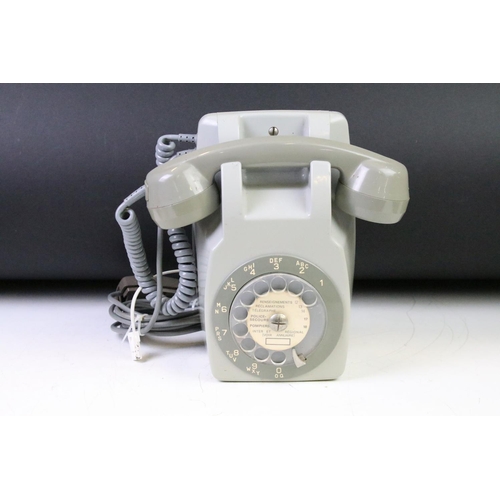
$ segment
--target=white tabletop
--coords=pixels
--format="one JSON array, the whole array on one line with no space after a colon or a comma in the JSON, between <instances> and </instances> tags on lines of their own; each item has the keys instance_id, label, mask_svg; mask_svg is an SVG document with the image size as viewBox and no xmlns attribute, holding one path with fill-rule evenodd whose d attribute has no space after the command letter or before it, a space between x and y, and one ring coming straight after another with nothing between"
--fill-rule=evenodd
<instances>
[{"instance_id":1,"label":"white tabletop","mask_svg":"<svg viewBox=\"0 0 500 500\"><path fill-rule=\"evenodd\" d=\"M11 289L4 287L0 301L2 359L0 365L0 415L345 415L500 415L500 291L492 285L455 285L380 284L356 285L353 297L348 363L344 375L336 381L291 383L223 383L214 379L210 371L203 332L170 339L144 339L142 345L143 361L132 361L127 343L110 330L106 292L102 285L75 284L62 286L34 285L30 289L16 285Z\"/></svg>"}]
</instances>

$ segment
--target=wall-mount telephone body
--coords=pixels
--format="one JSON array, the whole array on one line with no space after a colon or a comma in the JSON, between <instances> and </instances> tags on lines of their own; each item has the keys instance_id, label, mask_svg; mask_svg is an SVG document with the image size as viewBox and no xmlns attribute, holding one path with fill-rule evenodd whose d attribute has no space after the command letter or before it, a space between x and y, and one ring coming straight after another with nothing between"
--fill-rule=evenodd
<instances>
[{"instance_id":1,"label":"wall-mount telephone body","mask_svg":"<svg viewBox=\"0 0 500 500\"><path fill-rule=\"evenodd\" d=\"M197 137L197 149L160 165L148 174L145 184L145 195L150 214L160 228L171 230L192 224L198 279L200 316L206 335L211 368L215 378L227 381L286 381L335 379L342 374L346 362L347 338L354 264L355 217L379 223L395 223L404 215L409 200L406 168L401 164L372 152L350 145L347 121L341 113L322 111L254 111L210 114L200 119Z\"/></svg>"}]
</instances>

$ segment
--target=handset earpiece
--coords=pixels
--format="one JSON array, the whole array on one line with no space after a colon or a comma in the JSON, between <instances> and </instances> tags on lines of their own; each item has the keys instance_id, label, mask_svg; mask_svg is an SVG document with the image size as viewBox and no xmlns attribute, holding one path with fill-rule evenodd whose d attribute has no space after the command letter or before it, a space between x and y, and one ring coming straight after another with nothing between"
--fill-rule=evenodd
<instances>
[{"instance_id":1,"label":"handset earpiece","mask_svg":"<svg viewBox=\"0 0 500 500\"><path fill-rule=\"evenodd\" d=\"M340 169L340 179L336 191L335 203L343 211L358 218L372 222L386 224L397 223L405 213L409 200L408 177L406 167L396 161L371 153L372 158L363 159L357 166L350 167L347 174Z\"/></svg>"},{"instance_id":2,"label":"handset earpiece","mask_svg":"<svg viewBox=\"0 0 500 500\"><path fill-rule=\"evenodd\" d=\"M239 161L244 168L275 167L298 167L310 164L314 160L327 161L341 172L335 202L342 211L359 218L378 223L394 223L399 221L406 210L409 199L407 170L404 165L391 159L349 144L319 138L298 136L276 136L251 138L227 142L204 148L176 158L150 172L145 180L147 205L153 220L163 229L186 226L206 217L215 211L220 204L218 191L212 179L223 163Z\"/></svg>"},{"instance_id":3,"label":"handset earpiece","mask_svg":"<svg viewBox=\"0 0 500 500\"><path fill-rule=\"evenodd\" d=\"M213 180L214 175L221 166L204 165L206 161L200 161L200 156L195 153L187 154L160 166L151 171L147 176L145 182L147 207L153 220L163 229L170 229L187 226L205 218L216 210L220 204L219 192Z\"/></svg>"}]
</instances>

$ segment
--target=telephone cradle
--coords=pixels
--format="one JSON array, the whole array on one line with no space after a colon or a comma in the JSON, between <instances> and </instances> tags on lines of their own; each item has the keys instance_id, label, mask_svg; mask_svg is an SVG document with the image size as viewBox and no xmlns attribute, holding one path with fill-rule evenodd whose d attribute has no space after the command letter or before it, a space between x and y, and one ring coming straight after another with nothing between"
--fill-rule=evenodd
<instances>
[{"instance_id":1,"label":"telephone cradle","mask_svg":"<svg viewBox=\"0 0 500 500\"><path fill-rule=\"evenodd\" d=\"M126 334L134 359L141 359L140 340L143 335L178 335L202 329L205 333L211 371L221 381L295 381L336 379L343 373L347 358L348 330L354 268L356 218L383 224L397 223L405 212L409 201L408 176L405 166L391 159L350 144L347 120L341 113L325 111L244 111L207 114L200 119L196 135L181 134L161 136L156 149L157 167L147 174L144 185L125 199L116 212L134 277L128 289L122 286L110 295L113 329ZM131 206L143 197L157 228L156 276L152 273L147 261L137 217ZM179 280L173 280L162 268L164 229L168 234L178 265ZM175 153L176 144L185 142L196 147Z\"/></svg>"}]
</instances>

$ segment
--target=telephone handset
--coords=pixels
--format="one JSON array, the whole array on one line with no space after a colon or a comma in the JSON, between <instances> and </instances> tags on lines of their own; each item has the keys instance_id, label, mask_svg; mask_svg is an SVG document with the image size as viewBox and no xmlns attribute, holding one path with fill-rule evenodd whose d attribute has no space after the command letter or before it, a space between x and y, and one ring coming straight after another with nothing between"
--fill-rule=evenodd
<instances>
[{"instance_id":1,"label":"telephone handset","mask_svg":"<svg viewBox=\"0 0 500 500\"><path fill-rule=\"evenodd\" d=\"M319 138L298 136L274 137L270 136L244 139L218 144L180 157L158 167L148 174L146 180L146 198L151 216L160 227L167 229L193 224L214 212L219 205L219 194L213 180L222 163L240 162L245 169L263 167L267 168L296 167L308 165L313 161L325 161L341 172L336 194L336 205L343 211L358 218L379 223L394 223L399 221L405 212L409 199L407 170L401 163L352 145Z\"/></svg>"},{"instance_id":2,"label":"telephone handset","mask_svg":"<svg viewBox=\"0 0 500 500\"><path fill-rule=\"evenodd\" d=\"M202 326L206 333L211 369L217 379L231 381L336 379L343 372L347 353L347 331L354 265L355 217L383 224L398 222L406 210L409 199L407 170L401 163L349 144L347 122L341 113L317 111L255 111L211 114L201 118L196 138L197 148L159 165L147 175L144 187L129 197L117 210L117 219L122 227L126 247L137 281L155 311L150 314L143 333L155 333L155 321L176 322L180 330L189 325L189 310L198 307ZM161 254L161 229L167 229L177 257L181 276L177 291L168 299L162 290L161 265L156 280L149 271L139 239L138 224L130 205L142 196L146 197L149 213L158 226L160 258ZM127 332L133 346L138 344L137 326L133 308ZM180 227L193 226L194 253ZM220 193L215 179L220 174ZM172 141L168 139L162 143L171 146Z\"/></svg>"}]
</instances>

